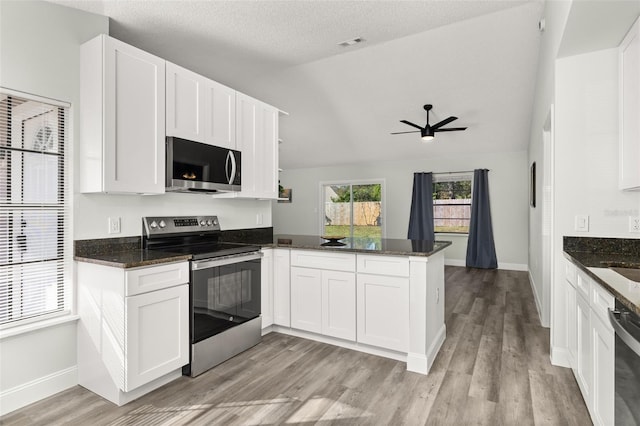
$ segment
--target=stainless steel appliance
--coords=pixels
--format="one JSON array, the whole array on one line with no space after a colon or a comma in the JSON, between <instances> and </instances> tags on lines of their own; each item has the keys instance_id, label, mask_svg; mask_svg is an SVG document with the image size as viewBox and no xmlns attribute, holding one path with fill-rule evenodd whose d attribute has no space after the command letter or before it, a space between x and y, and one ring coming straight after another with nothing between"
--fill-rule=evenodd
<instances>
[{"instance_id":1,"label":"stainless steel appliance","mask_svg":"<svg viewBox=\"0 0 640 426\"><path fill-rule=\"evenodd\" d=\"M190 364L183 368L183 374L195 377L216 365L259 343L261 339L261 252L258 246L220 242L220 226L217 216L190 216L186 217L143 217L143 247L148 250L160 250L172 253L189 254L193 257L190 263Z\"/></svg>"},{"instance_id":2,"label":"stainless steel appliance","mask_svg":"<svg viewBox=\"0 0 640 426\"><path fill-rule=\"evenodd\" d=\"M615 340L615 425L640 425L640 317L629 310L616 299L615 311L609 311L609 318L616 335Z\"/></svg>"},{"instance_id":3,"label":"stainless steel appliance","mask_svg":"<svg viewBox=\"0 0 640 426\"><path fill-rule=\"evenodd\" d=\"M166 191L173 192L232 192L241 190L241 153L238 151L174 137L166 137Z\"/></svg>"}]
</instances>

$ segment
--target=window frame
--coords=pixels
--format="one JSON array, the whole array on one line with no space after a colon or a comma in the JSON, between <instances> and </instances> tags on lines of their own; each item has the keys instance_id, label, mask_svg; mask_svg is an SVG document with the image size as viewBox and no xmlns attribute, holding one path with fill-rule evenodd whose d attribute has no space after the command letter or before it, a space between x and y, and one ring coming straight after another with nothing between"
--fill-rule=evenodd
<instances>
[{"instance_id":1,"label":"window frame","mask_svg":"<svg viewBox=\"0 0 640 426\"><path fill-rule=\"evenodd\" d=\"M386 219L387 215L386 202L386 182L384 178L375 178L373 179L346 179L331 181L320 181L318 189L318 235L324 235L325 217L324 211L325 201L324 196L326 195L324 190L326 186L335 185L364 185L381 184L381 205L380 207L382 222L380 226L381 230L381 238L386 238ZM351 235L345 237L349 238L353 236L353 210L352 208L351 227ZM352 199L350 203L354 203Z\"/></svg>"},{"instance_id":2,"label":"window frame","mask_svg":"<svg viewBox=\"0 0 640 426\"><path fill-rule=\"evenodd\" d=\"M55 231L57 251L63 251L59 259L60 271L61 279L58 283L60 295L58 299L59 308L52 311L47 311L19 318L0 324L0 338L15 335L25 331L37 329L48 324L54 325L73 317L73 304L74 300L72 279L73 273L73 240L72 231L73 217L72 213L73 199L72 189L73 179L73 157L72 118L74 112L71 103L19 91L0 86L0 101L10 97L15 97L28 102L35 102L58 108L58 116L59 132L58 136L59 164L62 169L58 174L59 180L57 191L62 200L54 205L59 205L58 224ZM11 120L6 124L11 127ZM16 210L20 209L17 205ZM24 177L20 178L24 181Z\"/></svg>"},{"instance_id":3,"label":"window frame","mask_svg":"<svg viewBox=\"0 0 640 426\"><path fill-rule=\"evenodd\" d=\"M439 204L440 206L445 205L445 206L452 205L468 205L471 212L471 208L473 201L473 173L467 172L444 172L438 173L434 172L432 175L432 181L433 185L439 182L447 182L470 181L471 198L469 203L461 204ZM468 236L469 231L464 232L446 231L437 231L436 228L435 222L437 218L435 213L436 205L434 202L433 205L434 234L445 235ZM469 227L471 218L469 217ZM443 220L447 218L439 218Z\"/></svg>"}]
</instances>

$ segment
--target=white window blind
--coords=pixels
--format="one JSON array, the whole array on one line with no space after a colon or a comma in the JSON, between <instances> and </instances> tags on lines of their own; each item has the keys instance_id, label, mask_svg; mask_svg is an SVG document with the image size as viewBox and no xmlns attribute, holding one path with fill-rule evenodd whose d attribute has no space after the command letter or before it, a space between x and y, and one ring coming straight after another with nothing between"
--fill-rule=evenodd
<instances>
[{"instance_id":1,"label":"white window blind","mask_svg":"<svg viewBox=\"0 0 640 426\"><path fill-rule=\"evenodd\" d=\"M7 90L0 88L0 329L64 312L67 308L65 283L69 265L68 246L67 186L65 153L67 105Z\"/></svg>"}]
</instances>

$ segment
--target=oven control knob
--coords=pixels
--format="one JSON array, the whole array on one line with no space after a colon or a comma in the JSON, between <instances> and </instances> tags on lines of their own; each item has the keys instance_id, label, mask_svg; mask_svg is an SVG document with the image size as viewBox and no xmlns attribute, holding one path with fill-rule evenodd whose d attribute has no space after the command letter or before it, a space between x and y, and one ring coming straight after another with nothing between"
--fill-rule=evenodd
<instances>
[{"instance_id":1,"label":"oven control knob","mask_svg":"<svg viewBox=\"0 0 640 426\"><path fill-rule=\"evenodd\" d=\"M201 226L205 226L206 222L203 220L201 220L200 223Z\"/></svg>"},{"instance_id":2,"label":"oven control knob","mask_svg":"<svg viewBox=\"0 0 640 426\"><path fill-rule=\"evenodd\" d=\"M212 221L211 220L207 220L206 224L208 225L206 226L211 226L212 225Z\"/></svg>"},{"instance_id":3,"label":"oven control knob","mask_svg":"<svg viewBox=\"0 0 640 426\"><path fill-rule=\"evenodd\" d=\"M162 219L159 224L160 229L161 228L165 228L166 226L166 224Z\"/></svg>"},{"instance_id":4,"label":"oven control knob","mask_svg":"<svg viewBox=\"0 0 640 426\"><path fill-rule=\"evenodd\" d=\"M158 225L156 221L152 221L149 225L149 226L151 229L155 229L159 226Z\"/></svg>"},{"instance_id":5,"label":"oven control knob","mask_svg":"<svg viewBox=\"0 0 640 426\"><path fill-rule=\"evenodd\" d=\"M216 226L218 225L218 223L217 219L213 219L213 225Z\"/></svg>"}]
</instances>

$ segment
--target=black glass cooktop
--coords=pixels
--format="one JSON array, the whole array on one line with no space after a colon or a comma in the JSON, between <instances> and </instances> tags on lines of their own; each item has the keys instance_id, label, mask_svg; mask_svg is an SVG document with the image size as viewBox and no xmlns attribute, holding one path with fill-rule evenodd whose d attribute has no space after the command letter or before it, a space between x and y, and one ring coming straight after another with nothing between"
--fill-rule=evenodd
<instances>
[{"instance_id":1,"label":"black glass cooktop","mask_svg":"<svg viewBox=\"0 0 640 426\"><path fill-rule=\"evenodd\" d=\"M154 248L166 252L180 254L188 254L192 255L193 260L200 260L205 259L259 251L260 247L256 246L230 243L216 242L211 242L207 243L171 246L157 247Z\"/></svg>"}]
</instances>

